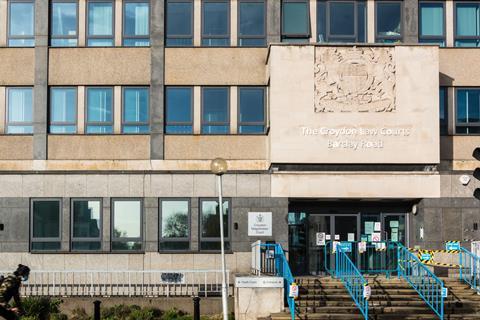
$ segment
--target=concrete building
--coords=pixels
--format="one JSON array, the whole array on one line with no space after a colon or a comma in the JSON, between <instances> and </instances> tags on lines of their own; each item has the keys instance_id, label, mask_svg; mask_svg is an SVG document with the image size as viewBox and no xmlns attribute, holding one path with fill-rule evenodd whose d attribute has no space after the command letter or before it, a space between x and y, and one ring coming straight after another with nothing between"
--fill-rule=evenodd
<instances>
[{"instance_id":1,"label":"concrete building","mask_svg":"<svg viewBox=\"0 0 480 320\"><path fill-rule=\"evenodd\" d=\"M295 274L320 274L324 269L323 248L316 245L316 235L323 232L334 240L370 240L379 234L382 240L399 241L410 247L443 248L443 241L479 239L480 206L473 192L480 184L471 174L479 164L471 154L480 143L480 59L479 48L480 1L428 1L174 0L30 1L0 0L0 246L2 271L23 262L38 270L98 269L103 270L207 269L220 267L216 180L209 170L211 158L227 158L230 171L222 178L226 206L227 264L232 273L250 270L250 244L256 240L280 242L289 252ZM266 236L249 235L249 212L272 212L271 234L267 224Z\"/></svg>"}]
</instances>

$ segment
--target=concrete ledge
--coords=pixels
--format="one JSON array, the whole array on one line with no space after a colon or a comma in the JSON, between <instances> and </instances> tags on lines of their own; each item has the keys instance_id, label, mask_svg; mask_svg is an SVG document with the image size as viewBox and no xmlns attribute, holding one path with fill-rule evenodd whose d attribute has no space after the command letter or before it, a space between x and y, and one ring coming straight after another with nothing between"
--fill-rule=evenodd
<instances>
[{"instance_id":1,"label":"concrete ledge","mask_svg":"<svg viewBox=\"0 0 480 320\"><path fill-rule=\"evenodd\" d=\"M133 159L131 160L149 159L150 153L150 136L146 135L54 135L48 136L48 153L49 159L62 160L98 160L103 159L122 160Z\"/></svg>"},{"instance_id":2,"label":"concrete ledge","mask_svg":"<svg viewBox=\"0 0 480 320\"><path fill-rule=\"evenodd\" d=\"M290 172L286 173L276 173L271 175L271 183L272 197L297 197L301 198L305 197L324 198L399 198L403 199L407 198L436 198L440 197L440 175L435 173L403 172L392 172L386 173L364 172L359 173L347 172Z\"/></svg>"}]
</instances>

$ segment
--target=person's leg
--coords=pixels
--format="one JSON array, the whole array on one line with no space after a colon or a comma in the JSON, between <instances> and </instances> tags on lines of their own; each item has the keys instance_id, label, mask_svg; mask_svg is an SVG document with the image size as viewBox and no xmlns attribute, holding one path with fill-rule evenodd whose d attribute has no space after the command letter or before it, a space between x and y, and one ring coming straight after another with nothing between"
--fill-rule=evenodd
<instances>
[{"instance_id":1,"label":"person's leg","mask_svg":"<svg viewBox=\"0 0 480 320\"><path fill-rule=\"evenodd\" d=\"M7 309L3 306L0 305L0 317L2 317L7 320L16 320L18 318L16 314L16 313L13 312Z\"/></svg>"}]
</instances>

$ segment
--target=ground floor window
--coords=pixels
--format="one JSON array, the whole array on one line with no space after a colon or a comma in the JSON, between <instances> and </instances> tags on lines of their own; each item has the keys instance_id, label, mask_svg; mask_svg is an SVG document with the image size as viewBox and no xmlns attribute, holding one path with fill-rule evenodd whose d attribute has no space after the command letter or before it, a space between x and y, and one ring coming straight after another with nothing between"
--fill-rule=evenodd
<instances>
[{"instance_id":1,"label":"ground floor window","mask_svg":"<svg viewBox=\"0 0 480 320\"><path fill-rule=\"evenodd\" d=\"M112 251L139 251L143 249L143 227L142 229L143 221L143 204L141 199L112 199L112 238L111 247Z\"/></svg>"},{"instance_id":2,"label":"ground floor window","mask_svg":"<svg viewBox=\"0 0 480 320\"><path fill-rule=\"evenodd\" d=\"M71 249L74 251L82 251L101 250L102 220L102 204L101 200L76 199L72 201L72 215L71 219L72 227L72 234Z\"/></svg>"},{"instance_id":3,"label":"ground floor window","mask_svg":"<svg viewBox=\"0 0 480 320\"><path fill-rule=\"evenodd\" d=\"M218 200L212 199L201 199L199 208L200 210L200 250L220 250L221 243L220 240L220 220ZM231 250L230 243L230 213L230 199L223 199L223 219L225 250Z\"/></svg>"},{"instance_id":4,"label":"ground floor window","mask_svg":"<svg viewBox=\"0 0 480 320\"><path fill-rule=\"evenodd\" d=\"M159 249L163 251L167 251L190 250L190 203L189 199L161 199L159 204L160 216L160 224L159 228L160 238Z\"/></svg>"},{"instance_id":5,"label":"ground floor window","mask_svg":"<svg viewBox=\"0 0 480 320\"><path fill-rule=\"evenodd\" d=\"M33 199L31 202L31 251L55 251L61 249L61 200L57 199Z\"/></svg>"}]
</instances>

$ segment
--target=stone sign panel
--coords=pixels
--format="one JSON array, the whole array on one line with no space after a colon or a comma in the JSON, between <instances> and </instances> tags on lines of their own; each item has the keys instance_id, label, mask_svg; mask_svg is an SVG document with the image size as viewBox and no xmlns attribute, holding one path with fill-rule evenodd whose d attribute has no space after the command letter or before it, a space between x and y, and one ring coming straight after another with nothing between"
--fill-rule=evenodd
<instances>
[{"instance_id":1,"label":"stone sign panel","mask_svg":"<svg viewBox=\"0 0 480 320\"><path fill-rule=\"evenodd\" d=\"M270 48L269 61L270 159L272 163L366 163L399 164L403 163L434 164L439 162L439 81L438 48L433 46L406 46L400 45L344 47L310 45L294 46L274 46Z\"/></svg>"}]
</instances>

